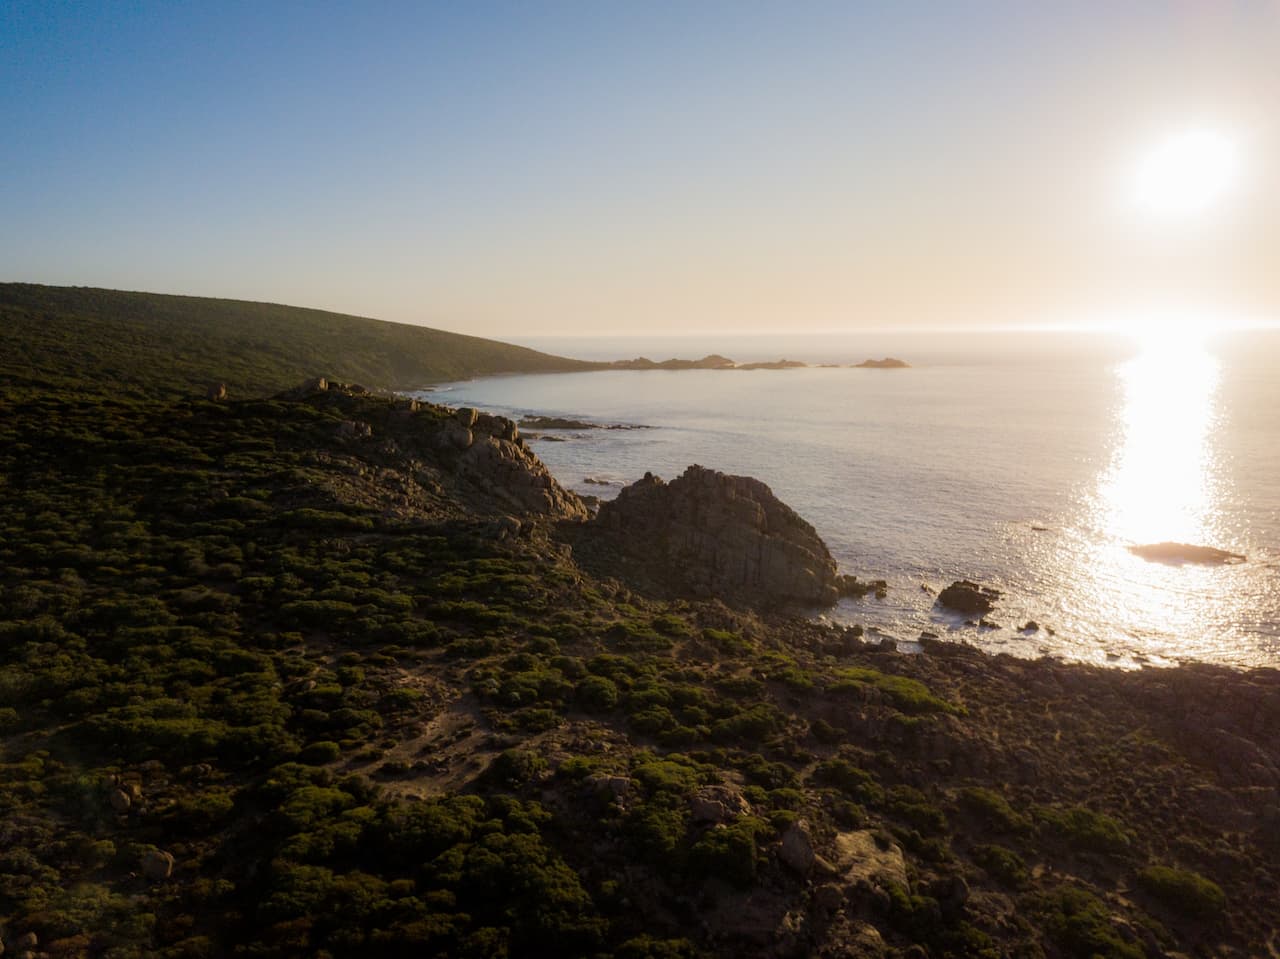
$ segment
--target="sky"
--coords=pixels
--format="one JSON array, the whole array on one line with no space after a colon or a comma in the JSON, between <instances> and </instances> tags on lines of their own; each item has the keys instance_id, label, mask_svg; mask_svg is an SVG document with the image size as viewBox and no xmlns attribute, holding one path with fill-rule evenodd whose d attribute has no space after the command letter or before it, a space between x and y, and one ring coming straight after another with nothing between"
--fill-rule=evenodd
<instances>
[{"instance_id":1,"label":"sky","mask_svg":"<svg viewBox=\"0 0 1280 959\"><path fill-rule=\"evenodd\" d=\"M1200 316L1268 321L1280 317L1280 9L1274 0L1004 2L598 2L114 3L0 2L0 279L276 301L494 336L1095 325L1126 317ZM1174 217L1142 207L1136 170L1157 145L1186 130L1211 130L1235 150L1236 174L1208 209Z\"/></svg>"}]
</instances>

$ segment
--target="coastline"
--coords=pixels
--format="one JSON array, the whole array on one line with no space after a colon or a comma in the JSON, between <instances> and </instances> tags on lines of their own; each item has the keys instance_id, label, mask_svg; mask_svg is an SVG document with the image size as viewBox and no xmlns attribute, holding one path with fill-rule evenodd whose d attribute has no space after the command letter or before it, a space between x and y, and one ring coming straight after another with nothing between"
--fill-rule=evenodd
<instances>
[{"instance_id":1,"label":"coastline","mask_svg":"<svg viewBox=\"0 0 1280 959\"><path fill-rule=\"evenodd\" d=\"M1253 650L1241 639L1241 651L1211 649L1201 658L1195 649L1179 651L1176 633L1144 635L1108 618L1105 610L1073 614L1090 618L1083 630L1061 609L1062 599L1016 585L1022 574L1015 572L1013 588L995 569L964 563L964 544L959 542L949 555L933 557L926 568L904 570L901 557L888 566L876 563L876 543L884 540L884 534L865 534L857 554L846 547L837 554L845 570L865 578L890 580L888 598L843 599L835 609L817 609L813 614L843 625L857 624L897 640L905 650L916 649L920 635L934 635L1025 658L1050 656L1122 669L1175 666L1180 660L1223 662L1240 669L1268 663L1265 649ZM514 418L540 417L592 424L601 429L535 429L528 439L564 485L592 501L609 499L653 466L646 450L680 449L683 456L657 468L668 478L703 455L695 447L704 435L638 416L622 415L628 405L620 399L599 416L582 412L590 407L571 398L592 396L593 391L574 388L553 393L561 402L552 407L521 403L512 409L511 396L524 396L523 390L508 389L488 408ZM987 618L953 615L934 606L937 593L950 581L967 578L983 580L1007 592L1001 609ZM1039 518L1009 522L1002 536L1041 550L1064 534L1056 522L1047 529ZM1107 546L1109 562L1124 563L1132 551L1124 542ZM619 425L655 427L635 436L605 431L607 426ZM733 472L752 474L751 457L743 454ZM827 515L824 533L845 521L841 515ZM1215 581L1201 589L1230 590L1232 585ZM438 399L460 402L450 391L434 395ZM467 396L484 396L484 390L470 389ZM1210 576L1190 569L1188 577ZM614 454L634 450L622 459ZM1023 628L1034 621L1040 629ZM627 384L618 384L626 396Z\"/></svg>"}]
</instances>

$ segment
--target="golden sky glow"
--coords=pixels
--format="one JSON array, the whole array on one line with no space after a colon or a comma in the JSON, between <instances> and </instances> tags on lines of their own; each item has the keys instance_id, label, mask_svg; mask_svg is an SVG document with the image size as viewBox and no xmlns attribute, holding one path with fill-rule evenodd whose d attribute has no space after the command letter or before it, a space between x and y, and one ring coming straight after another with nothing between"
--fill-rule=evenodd
<instances>
[{"instance_id":1,"label":"golden sky glow","mask_svg":"<svg viewBox=\"0 0 1280 959\"><path fill-rule=\"evenodd\" d=\"M0 12L0 114L12 145L0 183L0 278L239 297L323 307L489 335L799 330L1097 323L1097 317L1196 311L1213 323L1280 316L1280 5L1171 2L811 4L805 8L713 2L694 5L396 5L295 16L266 4L221 11L146 2L84 15L57 5L11 5Z\"/></svg>"}]
</instances>

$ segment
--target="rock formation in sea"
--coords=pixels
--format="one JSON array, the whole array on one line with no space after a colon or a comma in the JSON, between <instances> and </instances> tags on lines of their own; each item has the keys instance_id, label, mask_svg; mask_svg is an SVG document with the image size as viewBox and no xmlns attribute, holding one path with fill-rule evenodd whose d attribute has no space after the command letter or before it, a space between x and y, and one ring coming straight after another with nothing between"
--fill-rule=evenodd
<instances>
[{"instance_id":1,"label":"rock formation in sea","mask_svg":"<svg viewBox=\"0 0 1280 959\"><path fill-rule=\"evenodd\" d=\"M1172 542L1162 542L1153 544L1129 546L1129 551L1142 558L1150 561L1174 564L1188 563L1206 565L1222 565L1246 562L1246 556L1213 547Z\"/></svg>"},{"instance_id":2,"label":"rock formation in sea","mask_svg":"<svg viewBox=\"0 0 1280 959\"><path fill-rule=\"evenodd\" d=\"M813 527L777 498L765 484L753 478L729 475L694 465L669 484L651 474L623 489L615 500L602 504L591 532L604 540L605 552L615 557L616 573L621 577L638 575L678 595L720 598L733 604L765 608L796 604L831 605L838 596L837 565Z\"/></svg>"},{"instance_id":3,"label":"rock formation in sea","mask_svg":"<svg viewBox=\"0 0 1280 959\"><path fill-rule=\"evenodd\" d=\"M889 357L878 360L868 358L862 362L855 365L855 368L886 369L896 369L909 368L909 364L900 359Z\"/></svg>"},{"instance_id":4,"label":"rock formation in sea","mask_svg":"<svg viewBox=\"0 0 1280 959\"><path fill-rule=\"evenodd\" d=\"M953 583L939 593L936 604L952 610L970 615L984 615L990 611L1001 594L997 590L966 580L960 580Z\"/></svg>"}]
</instances>

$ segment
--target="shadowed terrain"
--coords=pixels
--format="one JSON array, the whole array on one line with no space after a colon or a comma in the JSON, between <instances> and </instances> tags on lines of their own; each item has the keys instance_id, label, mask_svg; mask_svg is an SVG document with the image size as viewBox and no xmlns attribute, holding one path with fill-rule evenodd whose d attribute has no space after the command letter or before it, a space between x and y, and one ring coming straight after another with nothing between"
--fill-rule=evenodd
<instances>
[{"instance_id":1,"label":"shadowed terrain","mask_svg":"<svg viewBox=\"0 0 1280 959\"><path fill-rule=\"evenodd\" d=\"M594 368L589 364L486 339L421 327L276 304L84 288L0 283L0 377L13 384L50 388L83 388L189 394L217 381L226 383L233 395L259 395L284 389L308 377L324 374L385 389L415 389L431 383L498 373L563 371Z\"/></svg>"},{"instance_id":2,"label":"shadowed terrain","mask_svg":"<svg viewBox=\"0 0 1280 959\"><path fill-rule=\"evenodd\" d=\"M7 956L510 957L1047 957L1276 956L1280 673L1192 665L1133 673L995 656L934 640L907 656L847 628L752 609L744 596L673 599L626 568L578 561L632 527L596 528L577 497L557 485L508 420L329 384L217 401L144 364L113 366L67 330L60 350L33 333L40 369L0 384L0 932ZM752 482L699 476L698 514L769 516L776 508ZM172 348L217 368L221 342L186 332ZM722 544L669 552L667 563L723 562ZM271 341L259 355L285 358L289 344ZM283 374L280 358L244 380ZM143 321L104 317L99 330Z\"/></svg>"}]
</instances>

